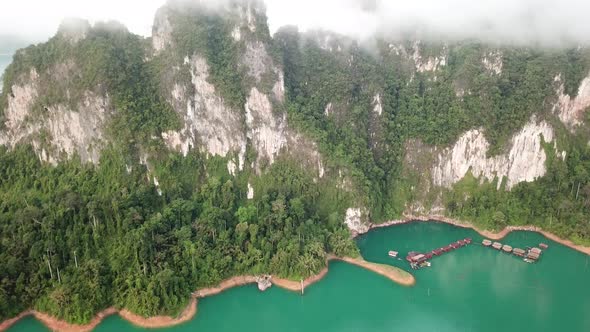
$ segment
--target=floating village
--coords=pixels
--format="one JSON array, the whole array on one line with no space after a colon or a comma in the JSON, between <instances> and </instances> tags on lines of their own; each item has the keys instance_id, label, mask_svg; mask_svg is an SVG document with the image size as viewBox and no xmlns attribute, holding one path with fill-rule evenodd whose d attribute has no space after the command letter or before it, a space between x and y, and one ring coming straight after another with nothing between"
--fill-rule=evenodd
<instances>
[{"instance_id":1,"label":"floating village","mask_svg":"<svg viewBox=\"0 0 590 332\"><path fill-rule=\"evenodd\" d=\"M406 259L412 269L418 269L432 266L430 260L434 258L466 246L472 244L472 238L465 238L428 252L421 252L411 251L407 254ZM481 244L485 247L487 247L522 258L524 262L531 263L537 262L540 258L544 250L548 249L548 245L544 243L540 243L538 247L514 248L507 244L503 244L499 242L494 242L488 239L484 239ZM400 259L398 256L400 252L391 250L387 253L390 257Z\"/></svg>"}]
</instances>

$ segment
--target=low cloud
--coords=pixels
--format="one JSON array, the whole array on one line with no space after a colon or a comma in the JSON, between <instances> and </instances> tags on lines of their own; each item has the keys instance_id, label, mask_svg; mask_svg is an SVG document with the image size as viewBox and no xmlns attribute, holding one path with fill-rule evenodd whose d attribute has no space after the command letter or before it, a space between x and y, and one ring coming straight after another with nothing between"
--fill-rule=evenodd
<instances>
[{"instance_id":1,"label":"low cloud","mask_svg":"<svg viewBox=\"0 0 590 332\"><path fill-rule=\"evenodd\" d=\"M368 38L376 34L397 37L403 36L451 40L464 39L477 39L490 42L545 45L554 46L578 44L590 45L590 1L585 0L350 0L265 0L272 32L285 25L297 25L301 30L324 29L360 39ZM155 12L166 0L56 0L50 1L30 0L8 1L0 12L0 35L23 35L38 38L48 38L56 32L60 22L64 17L80 17L93 22L104 20L116 20L122 22L134 33L149 37ZM179 0L196 3L225 4L228 0Z\"/></svg>"},{"instance_id":2,"label":"low cloud","mask_svg":"<svg viewBox=\"0 0 590 332\"><path fill-rule=\"evenodd\" d=\"M323 29L330 30L359 39L368 38L376 34L397 37L405 36L451 40L474 39L490 42L532 45L555 46L578 44L590 45L590 1L583 0L409 0L301 0L295 1L267 0L269 20L273 31L283 24L294 24L305 30L312 29Z\"/></svg>"}]
</instances>

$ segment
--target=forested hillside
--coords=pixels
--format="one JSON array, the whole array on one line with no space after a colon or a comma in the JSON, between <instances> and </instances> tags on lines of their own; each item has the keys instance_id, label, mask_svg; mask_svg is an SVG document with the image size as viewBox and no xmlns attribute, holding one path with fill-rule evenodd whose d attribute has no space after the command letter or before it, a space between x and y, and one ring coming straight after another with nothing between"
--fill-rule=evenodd
<instances>
[{"instance_id":1,"label":"forested hillside","mask_svg":"<svg viewBox=\"0 0 590 332\"><path fill-rule=\"evenodd\" d=\"M581 243L590 243L590 77L590 50L586 48L552 49L481 44L474 41L444 42L375 39L365 44L326 32L301 32L286 26L271 37L260 1L231 1L222 10L171 2L157 12L152 39L133 35L118 23L68 22L50 41L18 51L4 78L4 90L0 98L0 304L0 320L32 307L74 323L87 323L96 312L113 305L145 316L177 314L186 304L192 291L238 274L269 273L297 280L322 270L327 253L354 256L359 252L344 219L358 209L361 223L386 221L407 214L445 214L495 229L510 225L534 224Z\"/></svg>"}]
</instances>

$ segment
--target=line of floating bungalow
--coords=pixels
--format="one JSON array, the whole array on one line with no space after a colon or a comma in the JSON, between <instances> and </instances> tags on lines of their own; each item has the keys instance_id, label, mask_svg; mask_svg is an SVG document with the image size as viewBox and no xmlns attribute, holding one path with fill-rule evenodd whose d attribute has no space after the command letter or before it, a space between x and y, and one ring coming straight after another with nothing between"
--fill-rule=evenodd
<instances>
[{"instance_id":1,"label":"line of floating bungalow","mask_svg":"<svg viewBox=\"0 0 590 332\"><path fill-rule=\"evenodd\" d=\"M543 251L548 248L548 245L544 243L540 243L538 247L527 247L525 251L525 249L517 248L513 248L512 246L505 244L504 245L498 242L493 242L485 238L482 242L483 246L490 247L494 249L503 251L507 253L511 253L516 256L523 258L524 262L531 263L538 261Z\"/></svg>"},{"instance_id":2,"label":"line of floating bungalow","mask_svg":"<svg viewBox=\"0 0 590 332\"><path fill-rule=\"evenodd\" d=\"M465 246L472 242L472 238L464 238L466 239L459 240L448 245L440 248L438 248L426 253L421 253L413 251L409 252L406 258L413 270L414 269L418 269L424 267L428 267L432 265L428 260L432 258ZM389 251L389 256L393 257L397 257L398 253L397 251Z\"/></svg>"}]
</instances>

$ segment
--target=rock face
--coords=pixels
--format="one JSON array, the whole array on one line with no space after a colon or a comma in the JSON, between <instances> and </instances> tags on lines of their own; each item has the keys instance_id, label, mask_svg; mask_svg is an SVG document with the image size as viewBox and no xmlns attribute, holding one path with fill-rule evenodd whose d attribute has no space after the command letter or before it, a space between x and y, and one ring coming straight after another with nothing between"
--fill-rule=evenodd
<instances>
[{"instance_id":1,"label":"rock face","mask_svg":"<svg viewBox=\"0 0 590 332\"><path fill-rule=\"evenodd\" d=\"M425 58L421 53L420 48L420 41L415 41L413 48L412 60L413 58L416 68L416 72L435 72L438 68L446 65L447 57L446 52L445 54L444 49L441 55L435 57L431 56Z\"/></svg>"},{"instance_id":2,"label":"rock face","mask_svg":"<svg viewBox=\"0 0 590 332\"><path fill-rule=\"evenodd\" d=\"M205 59L198 55L194 55L190 58L185 58L185 63L190 69L192 87L186 87L176 83L171 91L172 103L176 110L183 119L183 128L178 132L172 131L163 134L163 138L171 148L181 151L185 156L190 149L199 147L203 151L213 155L225 157L231 152L239 153L238 168L243 170L246 147L246 137L244 133L243 119L239 111L230 109L216 91L215 86L208 82L209 74L209 69ZM194 94L188 95L188 91L194 91Z\"/></svg>"},{"instance_id":3,"label":"rock face","mask_svg":"<svg viewBox=\"0 0 590 332\"><path fill-rule=\"evenodd\" d=\"M486 156L490 145L485 138L482 130L478 129L469 131L459 138L455 145L440 152L436 158L436 162L431 171L433 184L449 188L464 177L470 170L475 177L482 177L489 180L506 177L508 189L523 181L530 182L544 175L546 171L545 165L546 155L541 144L543 140L550 143L554 137L553 129L544 121L537 123L533 117L525 127L512 138L509 151L503 154L489 158Z\"/></svg>"},{"instance_id":4,"label":"rock face","mask_svg":"<svg viewBox=\"0 0 590 332\"><path fill-rule=\"evenodd\" d=\"M240 44L241 53L237 62L240 71L244 73L243 83L246 97L243 107L230 107L211 80L210 71L206 58L198 53L187 56L180 66L171 65L168 71L182 74L182 70L190 70L191 84L187 85L178 80L171 83L168 89L168 97L175 110L183 120L182 130L165 132L162 136L169 148L179 151L185 155L192 149L197 149L210 155L233 158L227 163L228 171L232 174L244 170L246 151L250 147L255 153L255 158L249 166L259 173L266 167L273 164L281 154L286 154L302 162L306 167L317 170L318 177L322 177L324 173L321 158L314 143L288 127L287 115L283 105L285 92L284 75L283 70L269 54L267 42L256 33L262 9L259 1L247 1L234 7L229 6L222 15L228 15L235 27L229 32L233 41ZM174 48L171 42L175 27L170 25L166 11L161 8L154 24L153 48L156 53L166 47Z\"/></svg>"},{"instance_id":5,"label":"rock face","mask_svg":"<svg viewBox=\"0 0 590 332\"><path fill-rule=\"evenodd\" d=\"M382 103L380 94L376 94L373 99L373 110L376 115L382 115L383 111ZM331 104L330 105L331 107Z\"/></svg>"},{"instance_id":6,"label":"rock face","mask_svg":"<svg viewBox=\"0 0 590 332\"><path fill-rule=\"evenodd\" d=\"M363 216L363 212L361 208L347 208L345 218L345 223L352 232L358 234L362 234L367 232L370 228L370 224Z\"/></svg>"},{"instance_id":7,"label":"rock face","mask_svg":"<svg viewBox=\"0 0 590 332\"><path fill-rule=\"evenodd\" d=\"M169 20L168 9L167 7L161 7L155 15L155 19L152 30L152 46L156 54L163 50L168 46L171 45L172 35L172 26Z\"/></svg>"},{"instance_id":8,"label":"rock face","mask_svg":"<svg viewBox=\"0 0 590 332\"><path fill-rule=\"evenodd\" d=\"M8 106L5 112L5 128L0 134L0 144L12 147L20 143L30 143L42 160L55 164L60 160L71 157L76 154L85 162L99 163L101 149L105 145L104 128L108 117L112 110L108 98L87 90L74 110L68 105L60 104L45 106L41 114L33 113L33 106L39 96L40 75L32 68L27 76L21 80L26 83L19 85L15 84L11 88L11 93L8 97Z\"/></svg>"},{"instance_id":9,"label":"rock face","mask_svg":"<svg viewBox=\"0 0 590 332\"><path fill-rule=\"evenodd\" d=\"M246 111L246 123L248 127L248 137L252 142L258 154L258 161L265 157L271 165L275 158L283 147L287 146L286 119L286 114L284 113L279 117L275 117L270 101L267 96L258 91L257 88L252 88L245 107Z\"/></svg>"},{"instance_id":10,"label":"rock face","mask_svg":"<svg viewBox=\"0 0 590 332\"><path fill-rule=\"evenodd\" d=\"M495 51L491 52L487 52L482 59L482 63L484 67L490 74L499 75L502 73L503 64L503 60L502 53L498 51Z\"/></svg>"},{"instance_id":11,"label":"rock face","mask_svg":"<svg viewBox=\"0 0 590 332\"><path fill-rule=\"evenodd\" d=\"M578 92L575 98L573 98L565 93L564 83L562 80L561 75L555 76L555 81L557 85L557 91L556 91L558 99L553 108L553 111L572 133L582 122L584 112L590 105L590 72L587 77L582 80L578 89Z\"/></svg>"}]
</instances>

